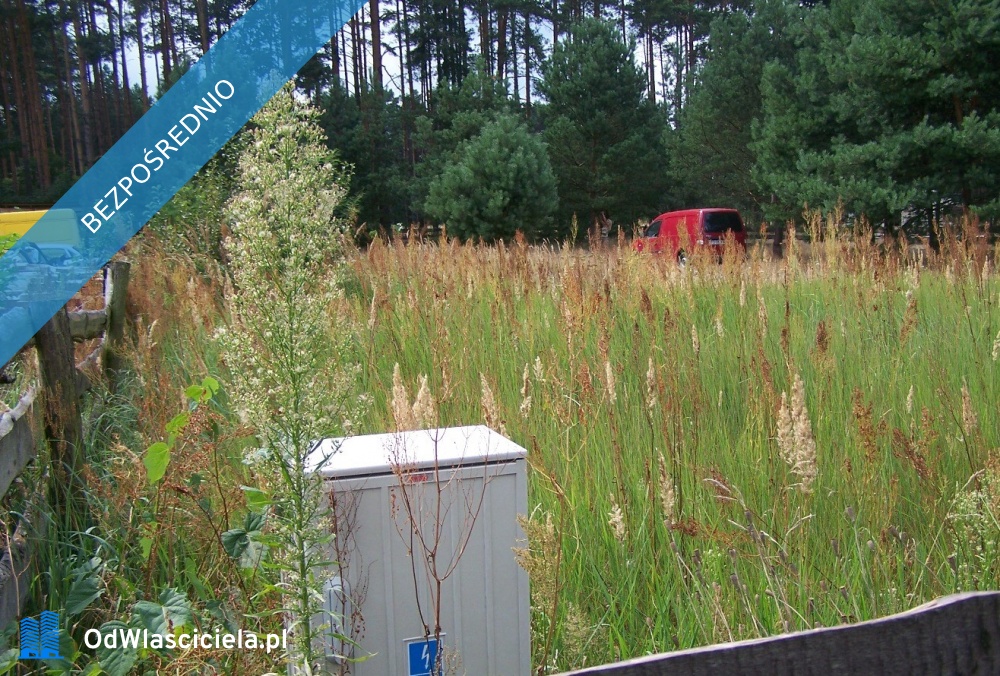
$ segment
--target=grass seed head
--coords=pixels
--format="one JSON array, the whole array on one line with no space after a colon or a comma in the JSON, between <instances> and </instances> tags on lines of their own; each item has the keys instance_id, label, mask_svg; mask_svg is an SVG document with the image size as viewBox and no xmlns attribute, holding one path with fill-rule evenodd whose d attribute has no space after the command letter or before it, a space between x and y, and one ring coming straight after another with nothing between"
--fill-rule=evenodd
<instances>
[{"instance_id":1,"label":"grass seed head","mask_svg":"<svg viewBox=\"0 0 1000 676\"><path fill-rule=\"evenodd\" d=\"M617 402L616 383L614 370L609 361L605 361L605 382L609 403L613 405Z\"/></svg>"},{"instance_id":2,"label":"grass seed head","mask_svg":"<svg viewBox=\"0 0 1000 676\"><path fill-rule=\"evenodd\" d=\"M646 390L646 405L649 412L654 412L658 402L657 394L656 377L654 365L652 357L648 357L648 366L645 378Z\"/></svg>"},{"instance_id":3,"label":"grass seed head","mask_svg":"<svg viewBox=\"0 0 1000 676\"><path fill-rule=\"evenodd\" d=\"M672 479L667 471L667 466L665 460L661 454L660 459L659 496L663 513L664 524L668 527L672 526L675 522L676 496L674 484Z\"/></svg>"},{"instance_id":4,"label":"grass seed head","mask_svg":"<svg viewBox=\"0 0 1000 676\"><path fill-rule=\"evenodd\" d=\"M485 422L490 428L495 430L507 437L507 432L493 393L488 381L484 375L480 372L481 387L482 391L481 400L481 406Z\"/></svg>"},{"instance_id":5,"label":"grass seed head","mask_svg":"<svg viewBox=\"0 0 1000 676\"><path fill-rule=\"evenodd\" d=\"M412 416L417 428L424 429L436 427L437 423L437 414L436 403L428 388L426 375L421 375L420 380L420 386L415 400L412 407Z\"/></svg>"},{"instance_id":6,"label":"grass seed head","mask_svg":"<svg viewBox=\"0 0 1000 676\"><path fill-rule=\"evenodd\" d=\"M816 446L805 402L804 384L798 373L794 375L790 399L783 391L778 414L777 431L779 450L782 458L789 466L790 470L799 480L798 486L803 493L809 493L818 471L816 460Z\"/></svg>"},{"instance_id":7,"label":"grass seed head","mask_svg":"<svg viewBox=\"0 0 1000 676\"><path fill-rule=\"evenodd\" d=\"M978 427L978 417L975 411L969 390L967 385L964 381L961 392L962 396L962 416L963 430L966 436L972 436Z\"/></svg>"},{"instance_id":8,"label":"grass seed head","mask_svg":"<svg viewBox=\"0 0 1000 676\"><path fill-rule=\"evenodd\" d=\"M401 376L400 365L395 363L393 373L392 400L392 414L398 431L410 430L415 428L415 423L413 419L412 410L410 406L407 392Z\"/></svg>"},{"instance_id":9,"label":"grass seed head","mask_svg":"<svg viewBox=\"0 0 1000 676\"><path fill-rule=\"evenodd\" d=\"M612 507L608 514L609 519L608 522L616 539L620 542L624 542L627 535L623 512L612 495L611 501Z\"/></svg>"},{"instance_id":10,"label":"grass seed head","mask_svg":"<svg viewBox=\"0 0 1000 676\"><path fill-rule=\"evenodd\" d=\"M768 318L767 310L765 305L760 286L757 287L758 311L758 320L760 325L760 329L762 333L767 330Z\"/></svg>"},{"instance_id":11,"label":"grass seed head","mask_svg":"<svg viewBox=\"0 0 1000 676\"><path fill-rule=\"evenodd\" d=\"M545 382L544 368L540 358L540 356L536 356L534 361L533 368L533 374L536 382Z\"/></svg>"},{"instance_id":12,"label":"grass seed head","mask_svg":"<svg viewBox=\"0 0 1000 676\"><path fill-rule=\"evenodd\" d=\"M519 410L523 418L527 418L530 413L532 401L532 398L530 392L530 367L528 363L525 363L522 379L522 387L520 391L522 399Z\"/></svg>"}]
</instances>

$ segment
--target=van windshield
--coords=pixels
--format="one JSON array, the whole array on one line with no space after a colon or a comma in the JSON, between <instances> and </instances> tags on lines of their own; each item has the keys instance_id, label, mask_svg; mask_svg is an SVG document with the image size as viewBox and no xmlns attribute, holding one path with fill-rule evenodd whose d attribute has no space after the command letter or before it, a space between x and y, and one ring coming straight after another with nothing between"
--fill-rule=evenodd
<instances>
[{"instance_id":1,"label":"van windshield","mask_svg":"<svg viewBox=\"0 0 1000 676\"><path fill-rule=\"evenodd\" d=\"M660 232L661 222L660 220L654 220L647 228L644 234L644 237L658 237Z\"/></svg>"},{"instance_id":2,"label":"van windshield","mask_svg":"<svg viewBox=\"0 0 1000 676\"><path fill-rule=\"evenodd\" d=\"M730 231L738 232L742 232L744 228L738 213L733 210L728 212L706 212L704 218L704 227L706 233L722 233Z\"/></svg>"}]
</instances>

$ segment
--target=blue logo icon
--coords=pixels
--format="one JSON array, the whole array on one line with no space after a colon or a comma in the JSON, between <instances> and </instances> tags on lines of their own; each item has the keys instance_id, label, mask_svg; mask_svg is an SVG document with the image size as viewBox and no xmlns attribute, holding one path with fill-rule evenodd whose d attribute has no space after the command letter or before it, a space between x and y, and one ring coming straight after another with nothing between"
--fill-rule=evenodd
<instances>
[{"instance_id":1,"label":"blue logo icon","mask_svg":"<svg viewBox=\"0 0 1000 676\"><path fill-rule=\"evenodd\" d=\"M19 659L24 660L31 660L56 659L61 658L59 646L59 613L47 610L41 612L38 619L31 617L26 617L20 620L20 650Z\"/></svg>"}]
</instances>

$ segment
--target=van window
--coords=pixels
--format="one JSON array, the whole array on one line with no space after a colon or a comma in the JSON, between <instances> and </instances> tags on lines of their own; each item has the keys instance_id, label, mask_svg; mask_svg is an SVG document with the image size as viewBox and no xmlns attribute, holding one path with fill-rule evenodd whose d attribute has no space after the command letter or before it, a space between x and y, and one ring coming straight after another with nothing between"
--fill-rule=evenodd
<instances>
[{"instance_id":1,"label":"van window","mask_svg":"<svg viewBox=\"0 0 1000 676\"><path fill-rule=\"evenodd\" d=\"M707 212L704 216L704 228L706 233L723 233L729 231L742 232L744 228L738 213L736 212Z\"/></svg>"},{"instance_id":2,"label":"van window","mask_svg":"<svg viewBox=\"0 0 1000 676\"><path fill-rule=\"evenodd\" d=\"M647 228L644 234L644 237L658 237L659 235L662 221L658 219L652 222Z\"/></svg>"}]
</instances>

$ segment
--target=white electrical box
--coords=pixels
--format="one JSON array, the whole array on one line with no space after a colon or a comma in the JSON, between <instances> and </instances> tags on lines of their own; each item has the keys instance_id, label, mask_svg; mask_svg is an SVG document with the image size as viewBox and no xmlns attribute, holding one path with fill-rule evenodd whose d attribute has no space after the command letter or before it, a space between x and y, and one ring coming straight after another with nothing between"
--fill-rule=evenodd
<instances>
[{"instance_id":1,"label":"white electrical box","mask_svg":"<svg viewBox=\"0 0 1000 676\"><path fill-rule=\"evenodd\" d=\"M435 676L439 674L467 674L471 676L528 676L531 672L529 583L526 572L516 563L513 548L526 546L516 516L527 514L526 450L483 425L322 440L309 455L308 471L321 473L333 510L334 541L330 559L337 561L336 571L326 586L327 624L349 637L353 643L336 640L331 632L326 646L327 666L332 672L365 676Z\"/></svg>"}]
</instances>

